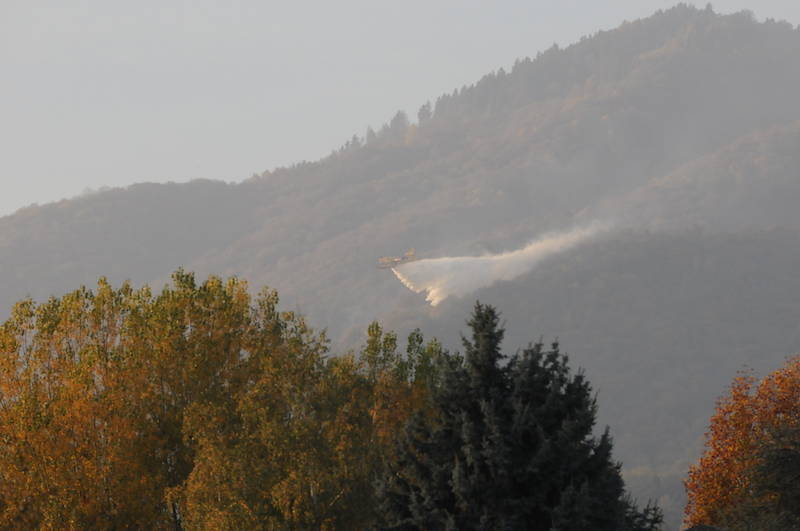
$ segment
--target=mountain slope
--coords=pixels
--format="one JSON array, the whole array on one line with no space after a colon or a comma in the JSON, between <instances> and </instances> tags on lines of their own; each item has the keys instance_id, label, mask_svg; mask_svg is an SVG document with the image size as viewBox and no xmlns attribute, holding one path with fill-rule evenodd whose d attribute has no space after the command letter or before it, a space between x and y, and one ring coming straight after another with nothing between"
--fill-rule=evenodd
<instances>
[{"instance_id":1,"label":"mountain slope","mask_svg":"<svg viewBox=\"0 0 800 531\"><path fill-rule=\"evenodd\" d=\"M38 298L103 274L138 281L159 281L179 264L205 272L239 273L281 289L287 301L309 313L314 321L337 328L362 321L396 291L371 265L377 255L396 253L414 245L427 256L511 248L544 231L571 223L574 214L604 199L623 194L762 127L800 119L795 95L800 89L800 35L787 24L757 24L745 15L725 16L679 7L589 38L564 50L551 49L533 60L518 61L512 72L489 75L475 85L437 100L432 117L411 125L399 115L375 137L351 144L326 159L268 173L238 185L198 182L181 185L138 186L25 210L0 220L0 302L5 307L28 291Z\"/></svg>"},{"instance_id":2,"label":"mountain slope","mask_svg":"<svg viewBox=\"0 0 800 531\"><path fill-rule=\"evenodd\" d=\"M730 232L756 227L779 227L800 229L800 217L797 212L797 206L800 202L800 185L797 148L800 144L800 121L758 130L723 147L688 163L665 175L656 177L631 192L605 200L581 213L579 217L585 220L600 218L615 218L620 224L644 226L656 230L672 229L683 226L699 226Z\"/></svg>"}]
</instances>

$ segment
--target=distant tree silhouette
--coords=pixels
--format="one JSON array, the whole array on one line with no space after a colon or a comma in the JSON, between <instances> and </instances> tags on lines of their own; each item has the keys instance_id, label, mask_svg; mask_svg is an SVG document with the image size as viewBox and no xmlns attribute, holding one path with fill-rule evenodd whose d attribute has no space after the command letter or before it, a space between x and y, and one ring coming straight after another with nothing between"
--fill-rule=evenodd
<instances>
[{"instance_id":1,"label":"distant tree silhouette","mask_svg":"<svg viewBox=\"0 0 800 531\"><path fill-rule=\"evenodd\" d=\"M430 102L426 102L425 104L421 106L417 113L418 121L420 125L428 121L432 117L432 113L431 106Z\"/></svg>"}]
</instances>

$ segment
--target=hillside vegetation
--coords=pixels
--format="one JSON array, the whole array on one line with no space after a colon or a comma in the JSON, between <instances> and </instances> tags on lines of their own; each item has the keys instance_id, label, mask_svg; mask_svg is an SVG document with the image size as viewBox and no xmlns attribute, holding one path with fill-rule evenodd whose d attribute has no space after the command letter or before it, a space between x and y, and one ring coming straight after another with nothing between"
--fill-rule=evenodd
<instances>
[{"instance_id":1,"label":"hillside vegetation","mask_svg":"<svg viewBox=\"0 0 800 531\"><path fill-rule=\"evenodd\" d=\"M178 270L169 286L155 296L149 288L113 287L101 278L95 291L83 288L40 304L27 300L14 306L11 318L0 325L0 436L0 525L7 529L387 529L499 529L562 528L591 531L656 531L662 520L660 509L649 505L641 511L626 493L607 429L599 438L593 433L597 405L585 376L573 374L555 344L548 352L540 344L521 355L504 356L499 348L504 334L494 308L476 304L470 324L472 336L464 355L447 353L436 340L426 343L418 329L409 335L405 353L398 351L397 336L373 323L359 355L327 356L327 340L293 312L279 312L277 292L266 290L251 298L244 280L213 277L198 284L192 274Z\"/></svg>"}]
</instances>

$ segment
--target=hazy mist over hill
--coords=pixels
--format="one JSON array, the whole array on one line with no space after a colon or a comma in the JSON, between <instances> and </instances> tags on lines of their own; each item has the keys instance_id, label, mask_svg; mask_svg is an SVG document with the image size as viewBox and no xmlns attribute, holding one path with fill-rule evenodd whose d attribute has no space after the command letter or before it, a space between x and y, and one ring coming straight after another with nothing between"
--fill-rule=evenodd
<instances>
[{"instance_id":1,"label":"hazy mist over hill","mask_svg":"<svg viewBox=\"0 0 800 531\"><path fill-rule=\"evenodd\" d=\"M676 525L683 504L680 482L697 453L715 399L742 366L768 371L800 349L800 169L800 30L785 22L758 22L748 13L726 15L682 5L586 38L564 48L553 47L423 105L413 117L401 112L381 128L353 138L326 158L265 172L236 185L201 179L183 184L139 184L21 210L0 220L0 304L6 315L13 302L28 295L40 300L105 275L115 284L126 279L159 287L178 266L203 274L240 275L257 288L265 284L278 290L286 306L305 313L313 327L327 327L337 352L361 343L368 322L376 318L402 335L417 326L457 350L456 338L475 298L496 305L508 321L507 347L511 352L533 338L559 339L575 365L583 367L598 393L601 423L611 425L619 457L636 496L658 498ZM378 256L398 256L412 246L421 260L396 267L397 276L375 267Z\"/></svg>"}]
</instances>

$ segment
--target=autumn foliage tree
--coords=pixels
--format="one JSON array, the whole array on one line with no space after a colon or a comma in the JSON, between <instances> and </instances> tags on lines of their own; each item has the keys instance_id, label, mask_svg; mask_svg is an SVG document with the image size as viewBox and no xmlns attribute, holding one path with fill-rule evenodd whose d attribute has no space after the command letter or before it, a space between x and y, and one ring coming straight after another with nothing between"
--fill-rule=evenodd
<instances>
[{"instance_id":1,"label":"autumn foliage tree","mask_svg":"<svg viewBox=\"0 0 800 531\"><path fill-rule=\"evenodd\" d=\"M165 514L159 487L167 481L168 471L158 464L169 448L168 438L159 431L157 417L141 413L154 398L141 377L143 360L136 361L122 353L140 351L145 338L122 331L135 320L121 317L150 296L145 292L135 292L125 285L117 292L102 280L95 293L83 289L38 306L27 300L16 305L10 319L0 328L0 422L2 441L0 448L0 525L5 528L107 528L122 520L134 526L165 522ZM138 394L141 400L129 401L132 394Z\"/></svg>"},{"instance_id":2,"label":"autumn foliage tree","mask_svg":"<svg viewBox=\"0 0 800 531\"><path fill-rule=\"evenodd\" d=\"M385 333L376 322L369 327L367 343L359 355L322 358L322 344L307 348L315 342L303 325L290 330L294 340L252 353L254 381L233 394L233 406L225 410L208 406L194 409L188 433L199 444L195 467L189 476L184 495L190 527L208 529L296 529L366 529L373 523L375 506L373 484L389 456L395 435L413 412L423 410L426 402L425 380L441 349L435 340L425 345L418 331L411 334L406 355L398 353L395 333Z\"/></svg>"},{"instance_id":3,"label":"autumn foliage tree","mask_svg":"<svg viewBox=\"0 0 800 531\"><path fill-rule=\"evenodd\" d=\"M30 300L19 302L0 329L0 528L99 529L126 528L169 529L303 529L365 528L373 521L373 484L388 453L393 434L425 401L424 383L441 348L435 342L424 345L420 334L412 334L406 355L398 353L396 337L373 324L363 353L329 358L324 334L315 333L297 314L277 311L278 295L266 289L253 299L244 281L212 277L199 284L191 273L179 271L159 295L125 284L117 290L101 279L96 290L82 289L39 305Z\"/></svg>"},{"instance_id":4,"label":"autumn foliage tree","mask_svg":"<svg viewBox=\"0 0 800 531\"><path fill-rule=\"evenodd\" d=\"M727 529L788 529L800 524L800 510L792 500L798 499L797 485L800 470L800 357L793 357L781 368L775 371L759 382L752 375L742 374L733 381L728 395L719 400L706 437L706 449L698 463L691 467L685 484L687 491L686 523L690 525L704 524L721 526Z\"/></svg>"}]
</instances>

